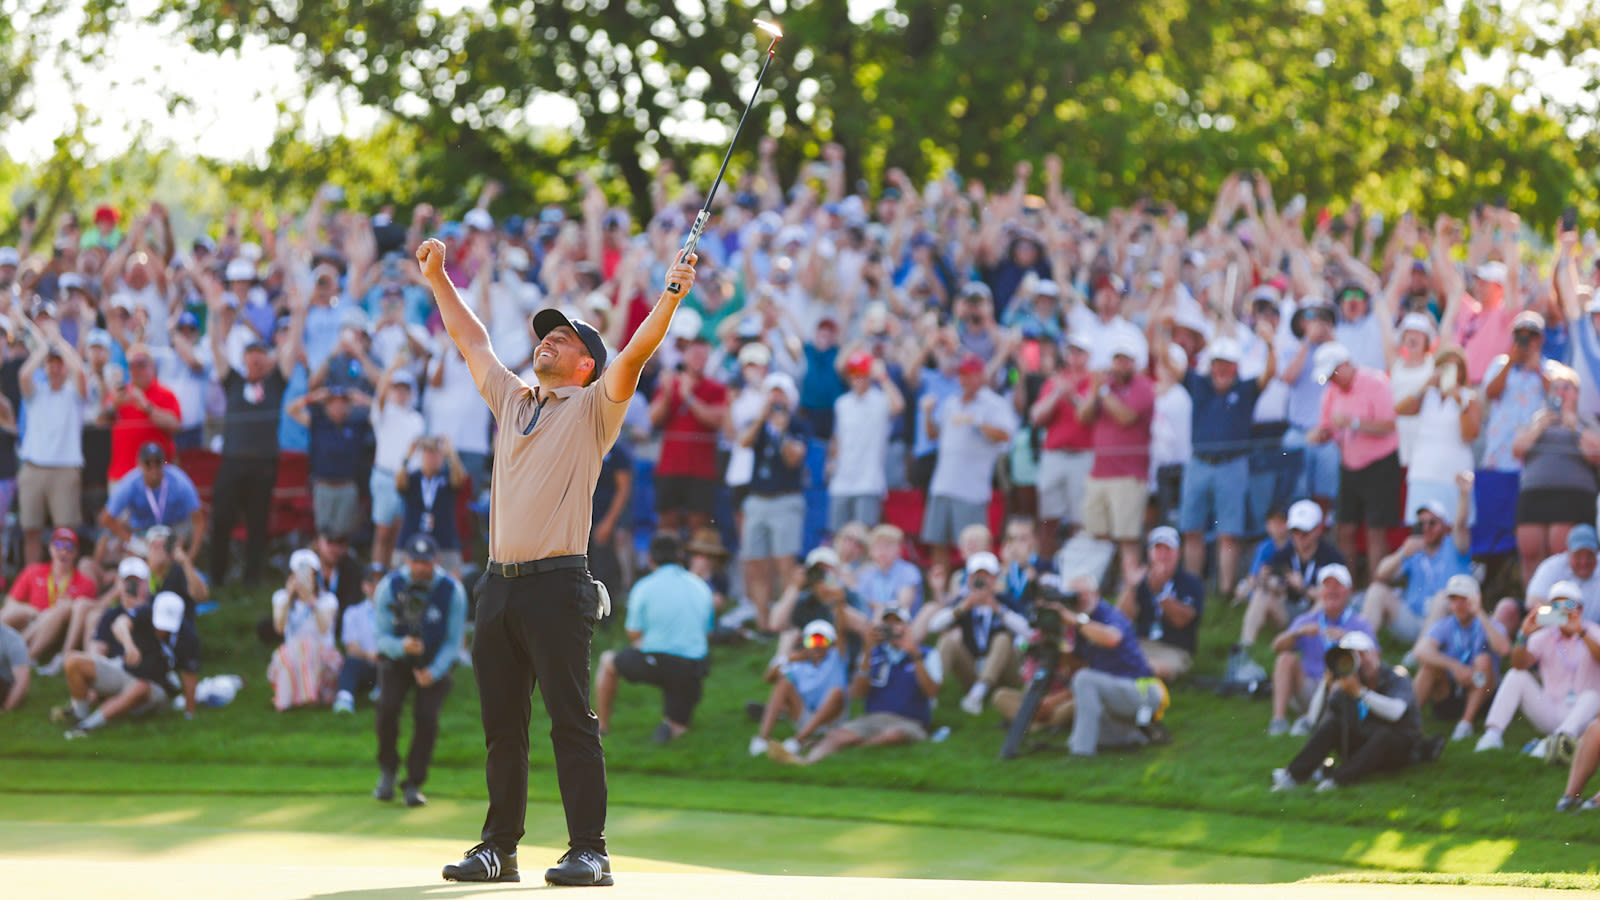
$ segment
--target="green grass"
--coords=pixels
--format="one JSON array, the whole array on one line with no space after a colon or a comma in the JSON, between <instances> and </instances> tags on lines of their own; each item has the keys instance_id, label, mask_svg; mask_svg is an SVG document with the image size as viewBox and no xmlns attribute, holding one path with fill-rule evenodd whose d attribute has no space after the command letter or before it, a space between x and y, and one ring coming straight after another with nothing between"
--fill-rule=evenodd
<instances>
[{"instance_id":1,"label":"green grass","mask_svg":"<svg viewBox=\"0 0 1600 900\"><path fill-rule=\"evenodd\" d=\"M947 687L937 719L953 729L945 744L847 753L807 769L783 768L745 754L754 726L744 717L744 701L765 698L758 676L771 648L720 649L691 734L663 749L646 739L659 717L658 695L644 687L624 686L607 751L614 804L622 817L653 809L660 815L714 814L757 829L758 816L821 821L836 829L930 829L953 839L931 858L948 877L1018 877L1011 865L978 866L985 835L1116 847L1119 852L1155 855L1122 867L1065 874L1119 881L1210 880L1271 881L1317 874L1491 876L1519 883L1600 888L1600 818L1552 813L1566 773L1509 753L1476 755L1453 744L1440 762L1330 794L1269 794L1266 774L1294 754L1295 740L1265 738L1266 704L1178 688L1168 718L1176 739L1169 746L1084 760L1054 750L1003 763L995 759L1003 735L993 712L975 719L958 711L956 686ZM229 708L203 711L192 723L170 715L114 726L85 741L66 743L43 714L66 695L57 679L42 679L24 711L0 720L0 793L339 797L363 795L373 778L371 716L335 717L325 709L274 713L264 678L266 650L253 642L252 622L265 608L264 593L253 599L229 597L220 613L202 620L209 673L234 672L247 678L247 688ZM429 793L436 801L460 802L474 821L483 798L481 734L472 675L462 668L447 706ZM1202 635L1200 670L1216 672L1238 626L1238 613L1216 603ZM531 797L546 805L556 800L552 761L537 700ZM796 854L768 858L752 851L748 869L763 872ZM719 847L716 861L676 855L684 862L742 868ZM530 824L530 839L554 843L561 826L556 817L538 835ZM835 871L853 870L847 861L829 856ZM1507 744L1518 746L1526 734L1513 728ZM868 842L857 853L863 861L874 855ZM634 837L613 822L618 841ZM614 632L597 643L617 644Z\"/></svg>"}]
</instances>

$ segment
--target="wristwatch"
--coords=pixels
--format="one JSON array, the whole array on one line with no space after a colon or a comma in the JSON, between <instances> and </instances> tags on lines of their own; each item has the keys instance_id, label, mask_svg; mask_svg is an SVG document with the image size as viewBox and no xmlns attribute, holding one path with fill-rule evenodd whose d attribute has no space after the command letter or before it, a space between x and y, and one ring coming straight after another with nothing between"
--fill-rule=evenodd
<instances>
[{"instance_id":1,"label":"wristwatch","mask_svg":"<svg viewBox=\"0 0 1600 900\"><path fill-rule=\"evenodd\" d=\"M1092 620L1091 616L1085 613L1079 612L1076 617L1077 625L1082 626L1089 624Z\"/></svg>"}]
</instances>

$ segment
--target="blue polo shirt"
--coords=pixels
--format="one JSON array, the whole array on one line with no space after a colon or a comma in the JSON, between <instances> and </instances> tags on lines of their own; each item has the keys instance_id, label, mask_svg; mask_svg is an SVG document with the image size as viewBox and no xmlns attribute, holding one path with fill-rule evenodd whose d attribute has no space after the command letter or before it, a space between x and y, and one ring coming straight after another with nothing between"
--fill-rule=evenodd
<instances>
[{"instance_id":1,"label":"blue polo shirt","mask_svg":"<svg viewBox=\"0 0 1600 900\"><path fill-rule=\"evenodd\" d=\"M168 463L164 467L161 485L150 489L143 480L142 470L135 468L120 478L111 489L106 510L115 518L126 513L129 527L137 532L159 525L177 525L186 521L200 508L200 499L194 483L184 472Z\"/></svg>"},{"instance_id":2,"label":"blue polo shirt","mask_svg":"<svg viewBox=\"0 0 1600 900\"><path fill-rule=\"evenodd\" d=\"M1184 386L1192 399L1192 443L1194 453L1242 456L1248 452L1254 410L1260 391L1259 379L1238 379L1224 392L1218 392L1211 377L1190 371L1185 377Z\"/></svg>"},{"instance_id":3,"label":"blue polo shirt","mask_svg":"<svg viewBox=\"0 0 1600 900\"><path fill-rule=\"evenodd\" d=\"M333 422L318 404L310 408L309 468L312 479L328 481L349 481L355 479L363 457L367 440L368 425L351 415L341 424Z\"/></svg>"},{"instance_id":4,"label":"blue polo shirt","mask_svg":"<svg viewBox=\"0 0 1600 900\"><path fill-rule=\"evenodd\" d=\"M1470 574L1472 561L1470 555L1461 553L1452 537L1447 537L1436 550L1430 553L1425 550L1407 557L1402 563L1401 572L1408 578L1402 602L1417 616L1426 616L1428 600L1443 589L1451 576L1458 574Z\"/></svg>"},{"instance_id":5,"label":"blue polo shirt","mask_svg":"<svg viewBox=\"0 0 1600 900\"><path fill-rule=\"evenodd\" d=\"M1119 629L1122 637L1118 644L1111 647L1103 647L1079 636L1076 643L1076 652L1090 668L1113 676L1134 679L1148 677L1153 675L1138 643L1138 636L1134 624L1116 608L1102 600L1089 614L1093 621Z\"/></svg>"},{"instance_id":6,"label":"blue polo shirt","mask_svg":"<svg viewBox=\"0 0 1600 900\"><path fill-rule=\"evenodd\" d=\"M626 631L643 633L638 650L647 653L660 653L696 660L705 658L708 651L708 635L716 622L711 588L704 580L675 563L660 567L637 582L630 591L625 625Z\"/></svg>"}]
</instances>

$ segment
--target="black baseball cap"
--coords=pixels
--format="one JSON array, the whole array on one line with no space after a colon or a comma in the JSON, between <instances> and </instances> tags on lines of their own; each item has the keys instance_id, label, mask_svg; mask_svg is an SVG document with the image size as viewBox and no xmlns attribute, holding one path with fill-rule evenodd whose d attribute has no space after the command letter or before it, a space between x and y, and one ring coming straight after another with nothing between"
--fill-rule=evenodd
<instances>
[{"instance_id":1,"label":"black baseball cap","mask_svg":"<svg viewBox=\"0 0 1600 900\"><path fill-rule=\"evenodd\" d=\"M155 442L147 442L140 447L137 455L139 462L160 462L164 463L166 461L165 452L161 445Z\"/></svg>"},{"instance_id":2,"label":"black baseball cap","mask_svg":"<svg viewBox=\"0 0 1600 900\"><path fill-rule=\"evenodd\" d=\"M405 549L406 555L411 561L426 562L433 562L436 558L438 549L436 541L432 536L425 533L420 533L407 540Z\"/></svg>"},{"instance_id":3,"label":"black baseball cap","mask_svg":"<svg viewBox=\"0 0 1600 900\"><path fill-rule=\"evenodd\" d=\"M559 310L554 308L546 308L535 314L532 323L536 336L541 340L558 327L569 327L576 333L596 363L594 373L596 377L603 371L607 360L607 352L602 338L594 327L581 319L571 319Z\"/></svg>"}]
</instances>

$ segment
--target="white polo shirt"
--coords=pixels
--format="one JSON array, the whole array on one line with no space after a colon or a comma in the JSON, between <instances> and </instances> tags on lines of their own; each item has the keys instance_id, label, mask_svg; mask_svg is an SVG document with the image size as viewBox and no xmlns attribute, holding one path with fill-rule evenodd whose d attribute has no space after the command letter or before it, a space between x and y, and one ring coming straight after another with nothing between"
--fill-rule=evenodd
<instances>
[{"instance_id":1,"label":"white polo shirt","mask_svg":"<svg viewBox=\"0 0 1600 900\"><path fill-rule=\"evenodd\" d=\"M886 462L892 422L889 398L880 387L873 385L861 394L849 390L835 401L834 439L836 443L833 474L828 487L830 496L881 496L887 492Z\"/></svg>"}]
</instances>

